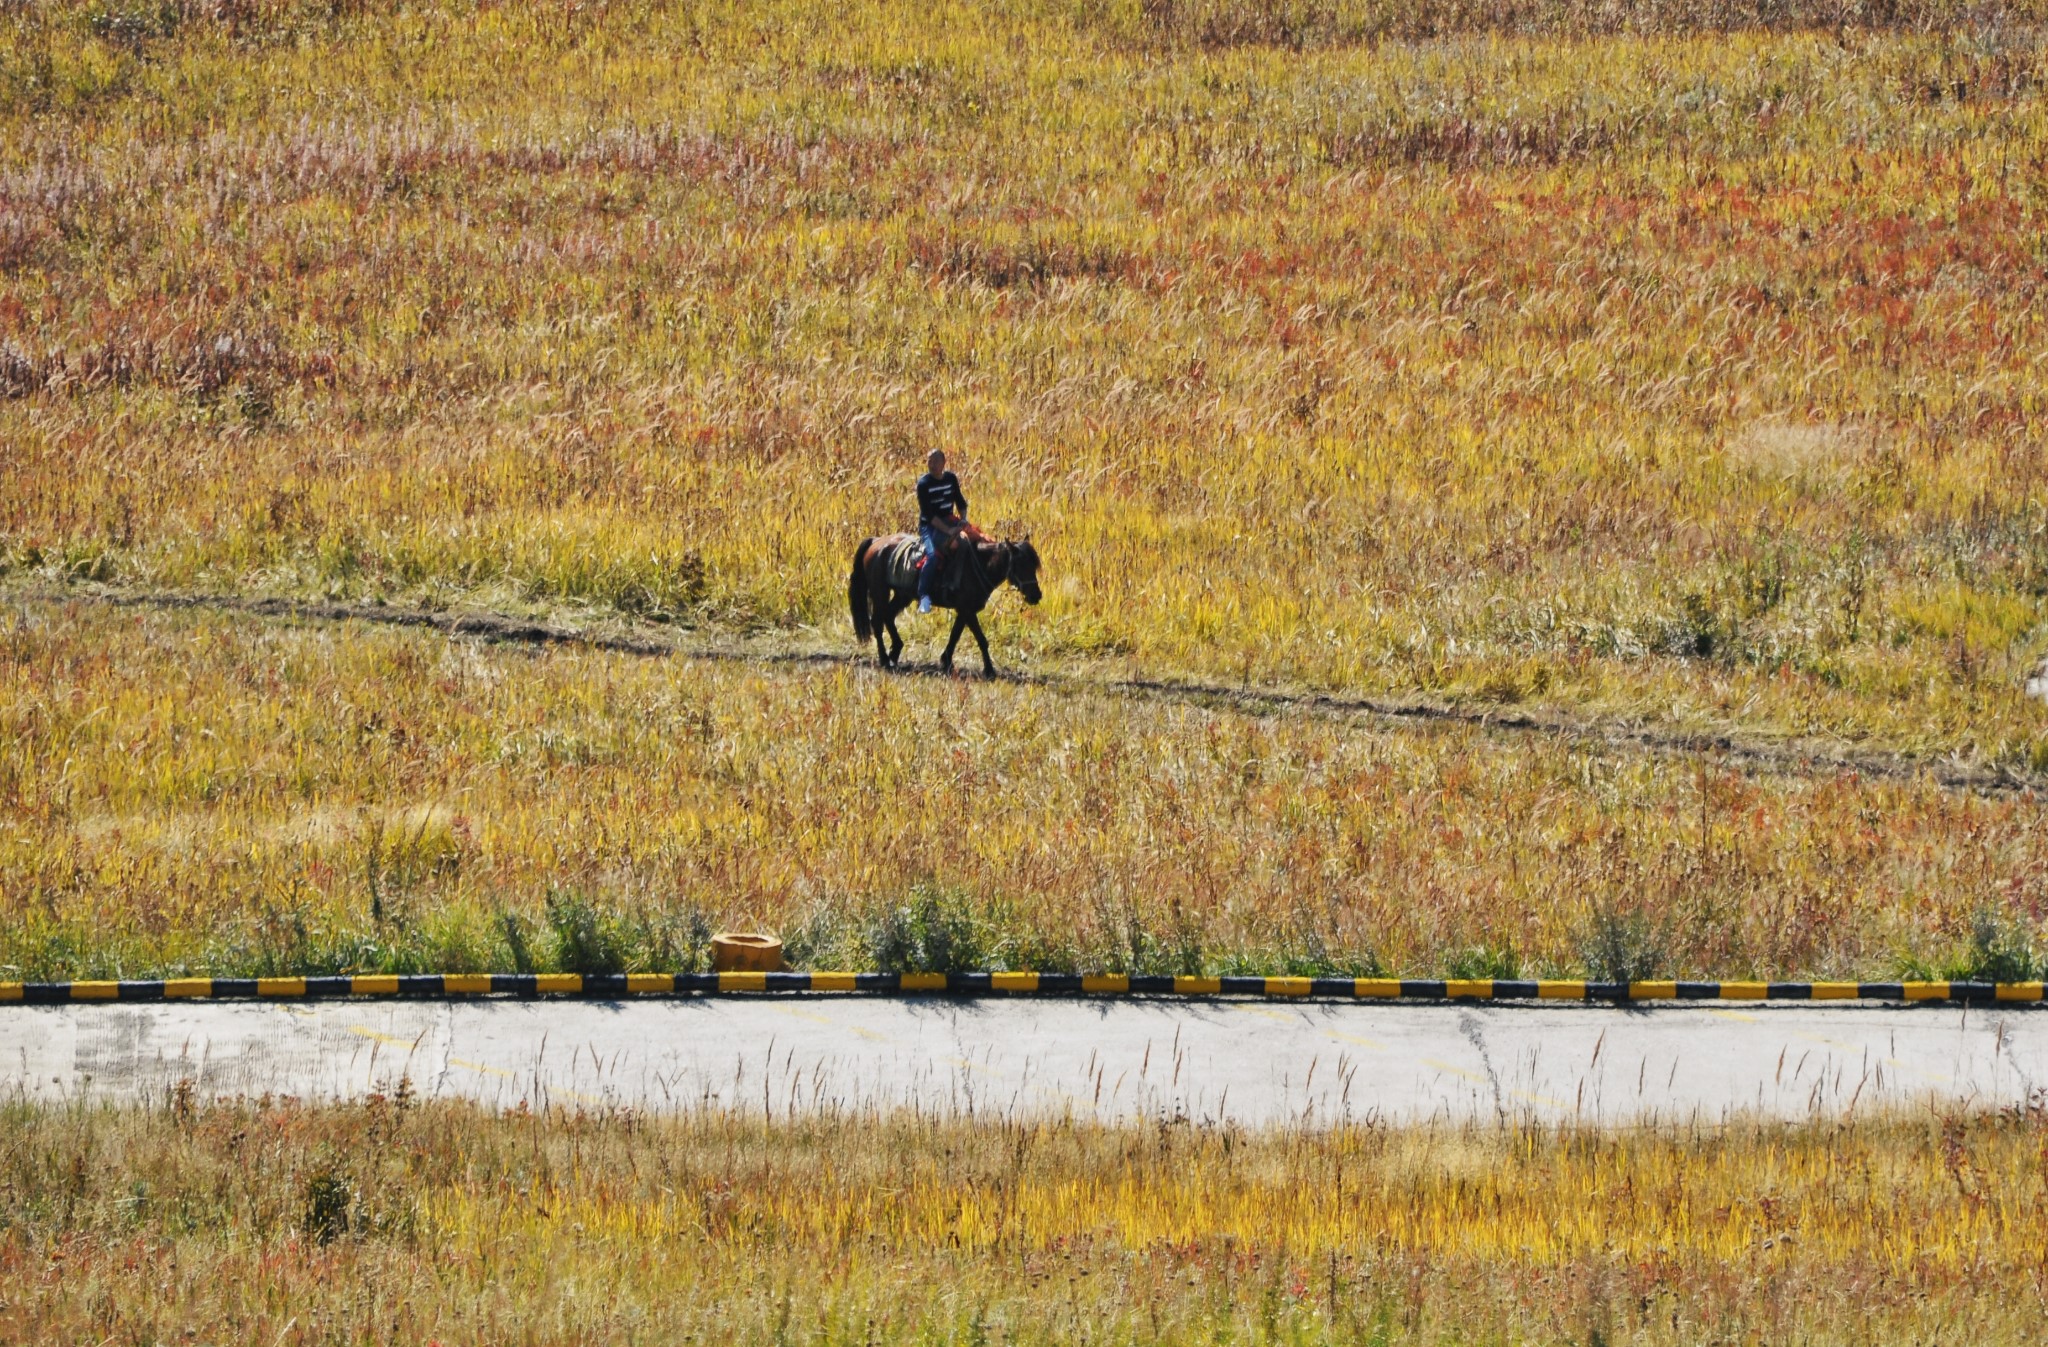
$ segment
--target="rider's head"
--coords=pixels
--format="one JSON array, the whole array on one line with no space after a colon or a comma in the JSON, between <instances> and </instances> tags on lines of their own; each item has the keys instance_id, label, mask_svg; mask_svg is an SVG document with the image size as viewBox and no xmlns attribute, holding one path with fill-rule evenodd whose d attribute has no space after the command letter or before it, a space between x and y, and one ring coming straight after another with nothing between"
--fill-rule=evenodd
<instances>
[{"instance_id":1,"label":"rider's head","mask_svg":"<svg viewBox=\"0 0 2048 1347\"><path fill-rule=\"evenodd\" d=\"M940 449L934 449L928 454L927 461L928 470L935 476L943 474L946 469L947 460L944 451Z\"/></svg>"}]
</instances>

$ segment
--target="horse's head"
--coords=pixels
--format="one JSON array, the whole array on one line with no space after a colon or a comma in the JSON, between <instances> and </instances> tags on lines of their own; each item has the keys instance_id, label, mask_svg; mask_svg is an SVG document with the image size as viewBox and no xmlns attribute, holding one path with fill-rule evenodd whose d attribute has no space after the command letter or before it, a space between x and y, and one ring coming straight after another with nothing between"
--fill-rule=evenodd
<instances>
[{"instance_id":1,"label":"horse's head","mask_svg":"<svg viewBox=\"0 0 2048 1347\"><path fill-rule=\"evenodd\" d=\"M1039 557L1028 537L1009 542L1010 555L1007 578L1020 592L1028 604L1035 605L1042 599L1042 591L1038 579Z\"/></svg>"}]
</instances>

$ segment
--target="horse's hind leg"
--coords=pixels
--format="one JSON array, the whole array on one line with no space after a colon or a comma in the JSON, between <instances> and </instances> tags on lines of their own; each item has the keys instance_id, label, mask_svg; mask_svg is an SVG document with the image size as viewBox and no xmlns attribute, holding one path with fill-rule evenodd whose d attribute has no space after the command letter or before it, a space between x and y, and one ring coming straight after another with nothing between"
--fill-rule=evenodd
<instances>
[{"instance_id":1,"label":"horse's hind leg","mask_svg":"<svg viewBox=\"0 0 2048 1347\"><path fill-rule=\"evenodd\" d=\"M985 677L994 677L996 672L990 656L989 645L976 613L967 613L961 620L974 637L979 647L984 667L983 672ZM959 632L956 626L955 640Z\"/></svg>"},{"instance_id":2,"label":"horse's hind leg","mask_svg":"<svg viewBox=\"0 0 2048 1347\"><path fill-rule=\"evenodd\" d=\"M895 623L895 619L907 602L892 594L881 607L881 619L877 626L877 642L879 651L882 629L886 630L892 646L883 657L884 667L897 667L905 643Z\"/></svg>"},{"instance_id":3,"label":"horse's hind leg","mask_svg":"<svg viewBox=\"0 0 2048 1347\"><path fill-rule=\"evenodd\" d=\"M885 669L890 665L890 656L885 643L885 637L891 612L888 596L889 592L886 588L876 588L871 584L867 592L869 605L870 629L875 643L879 666Z\"/></svg>"}]
</instances>

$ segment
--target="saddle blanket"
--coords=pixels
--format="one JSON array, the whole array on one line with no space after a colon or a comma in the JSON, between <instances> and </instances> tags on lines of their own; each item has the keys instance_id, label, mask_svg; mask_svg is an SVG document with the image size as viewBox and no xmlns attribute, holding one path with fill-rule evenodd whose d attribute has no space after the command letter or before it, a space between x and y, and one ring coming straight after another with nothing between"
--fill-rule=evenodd
<instances>
[{"instance_id":1,"label":"saddle blanket","mask_svg":"<svg viewBox=\"0 0 2048 1347\"><path fill-rule=\"evenodd\" d=\"M926 551L920 539L914 536L905 536L889 549L887 567L888 581L892 588L899 591L911 591L916 588L918 575L926 560Z\"/></svg>"}]
</instances>

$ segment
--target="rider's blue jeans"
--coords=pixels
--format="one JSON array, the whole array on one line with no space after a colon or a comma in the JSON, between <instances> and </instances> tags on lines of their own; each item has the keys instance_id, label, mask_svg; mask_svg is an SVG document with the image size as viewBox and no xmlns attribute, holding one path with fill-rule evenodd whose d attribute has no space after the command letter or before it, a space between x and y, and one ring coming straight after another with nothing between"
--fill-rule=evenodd
<instances>
[{"instance_id":1,"label":"rider's blue jeans","mask_svg":"<svg viewBox=\"0 0 2048 1347\"><path fill-rule=\"evenodd\" d=\"M930 598L932 582L939 568L939 548L943 538L931 524L921 522L919 527L920 535L926 550L926 561L918 572L917 595L920 600Z\"/></svg>"}]
</instances>

